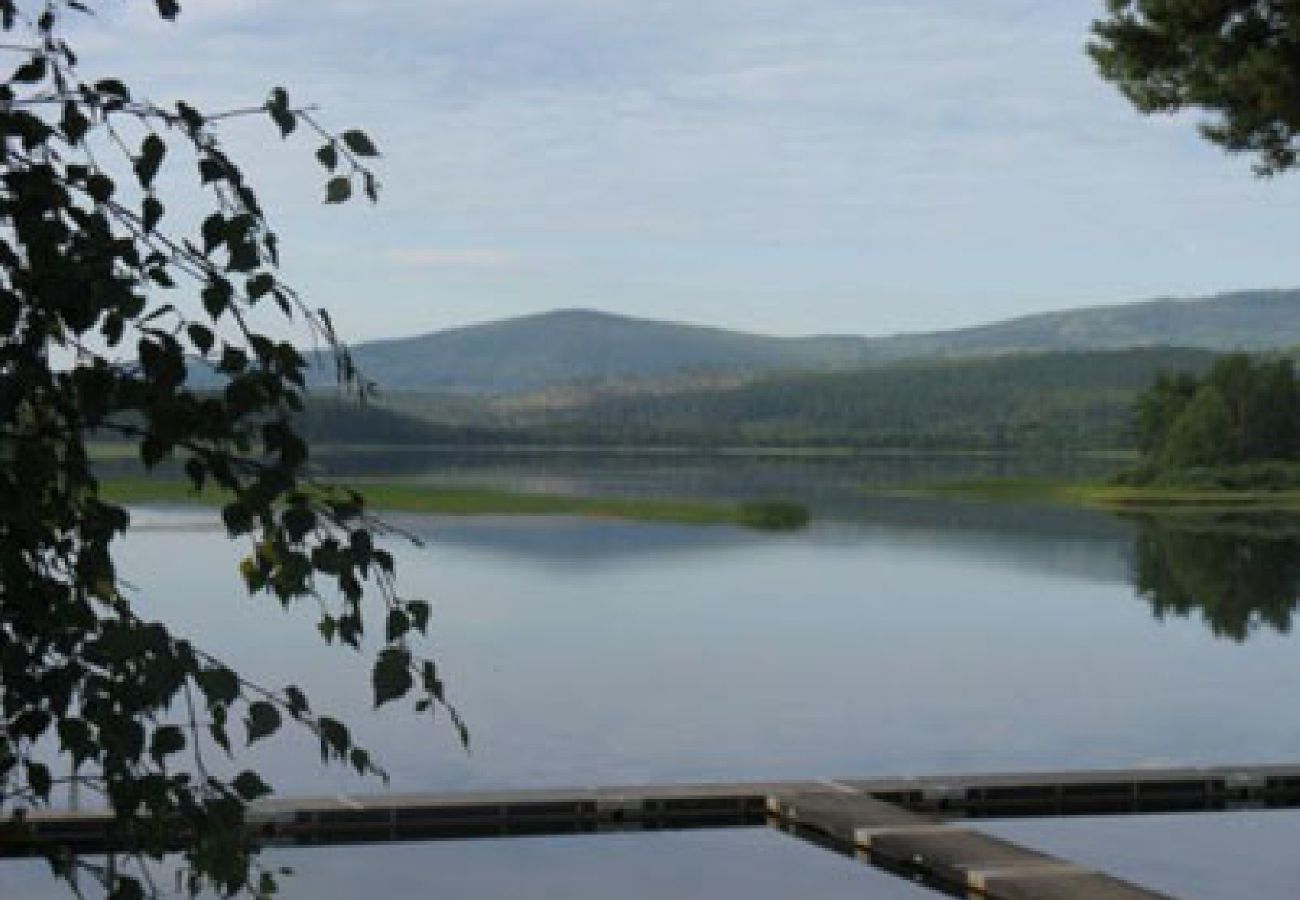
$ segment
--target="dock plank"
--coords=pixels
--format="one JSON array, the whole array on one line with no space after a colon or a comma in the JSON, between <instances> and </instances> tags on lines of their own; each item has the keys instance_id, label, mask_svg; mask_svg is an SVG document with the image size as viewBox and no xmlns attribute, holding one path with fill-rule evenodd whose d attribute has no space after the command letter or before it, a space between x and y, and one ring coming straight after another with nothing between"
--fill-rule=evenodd
<instances>
[{"instance_id":1,"label":"dock plank","mask_svg":"<svg viewBox=\"0 0 1300 900\"><path fill-rule=\"evenodd\" d=\"M836 793L769 797L768 811L785 830L885 869L954 892L996 900L1082 900L1172 900L1163 895L994 836L941 823L935 817L914 813L866 794Z\"/></svg>"}]
</instances>

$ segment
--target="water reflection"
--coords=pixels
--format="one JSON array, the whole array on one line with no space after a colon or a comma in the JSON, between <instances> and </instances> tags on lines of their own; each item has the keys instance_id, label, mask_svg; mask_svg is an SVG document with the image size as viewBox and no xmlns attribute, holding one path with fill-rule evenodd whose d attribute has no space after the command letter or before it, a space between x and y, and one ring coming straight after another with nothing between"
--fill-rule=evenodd
<instances>
[{"instance_id":1,"label":"water reflection","mask_svg":"<svg viewBox=\"0 0 1300 900\"><path fill-rule=\"evenodd\" d=\"M1179 515L1134 517L1138 528L1134 541L1133 574L1135 590L1150 603L1156 618L1200 616L1214 635L1242 643L1261 628L1288 634L1300 596L1300 518L1279 516L1183 514Z\"/></svg>"},{"instance_id":2,"label":"water reflection","mask_svg":"<svg viewBox=\"0 0 1300 900\"><path fill-rule=\"evenodd\" d=\"M435 602L435 651L474 730L474 753L467 756L449 735L391 710L375 711L364 657L324 652L307 607L282 616L243 596L233 575L241 548L226 541L205 510L138 510L121 561L147 615L164 616L242 669L277 683L287 671L318 703L362 731L403 792L630 783L1283 761L1300 756L1300 731L1276 700L1300 692L1295 639L1265 637L1288 627L1300 581L1300 520L1124 518L1089 509L946 502L883 496L861 488L996 474L1004 459L623 459L554 454L535 460L500 459L453 465L412 459L412 478L608 494L735 498L790 495L818 511L813 527L797 534L762 535L737 529L571 519L398 519L424 546L394 546L406 588ZM369 887L394 897L608 896L633 898L735 895L903 896L909 885L862 882L872 874L765 832L674 838L366 848L302 858L304 874L289 896L348 898ZM1143 831L1108 840L1104 825L1081 822L1059 840L1063 854L1185 896L1285 896L1297 868L1285 853L1237 856L1198 852L1227 838L1179 833L1163 843ZM375 791L342 770L308 766L316 747L293 738L255 746L249 760L287 795ZM35 867L0 866L0 896L42 897L49 878ZM1300 825L1272 818L1256 847L1295 843ZM372 459L357 474L391 475Z\"/></svg>"},{"instance_id":3,"label":"water reflection","mask_svg":"<svg viewBox=\"0 0 1300 900\"><path fill-rule=\"evenodd\" d=\"M325 477L384 477L423 483L622 497L666 497L735 502L781 497L796 500L814 512L813 541L830 545L887 541L1078 581L1131 586L1160 619L1201 617L1214 635L1241 643L1261 629L1287 633L1300 595L1300 516L1218 515L1111 516L1097 511L1053 505L1010 505L892 497L871 490L957 480L1006 477L1102 478L1116 464L1098 458L939 454L861 454L831 455L770 453L624 452L569 450L491 452L483 450L375 448L321 451L314 462ZM742 550L773 538L720 529L707 531L607 527L594 530L574 521L516 522L439 523L436 542L559 565L621 565L638 558L701 557ZM103 461L106 475L132 469L134 460Z\"/></svg>"}]
</instances>

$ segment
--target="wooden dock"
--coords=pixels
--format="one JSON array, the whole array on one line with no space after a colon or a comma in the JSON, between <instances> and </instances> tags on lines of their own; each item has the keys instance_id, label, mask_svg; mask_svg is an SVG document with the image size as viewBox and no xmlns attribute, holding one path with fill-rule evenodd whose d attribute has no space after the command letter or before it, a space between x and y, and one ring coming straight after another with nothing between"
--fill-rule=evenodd
<instances>
[{"instance_id":1,"label":"wooden dock","mask_svg":"<svg viewBox=\"0 0 1300 900\"><path fill-rule=\"evenodd\" d=\"M447 840L613 832L773 826L958 895L997 898L1153 898L1162 896L954 824L955 820L1300 808L1300 765L839 779L618 787L273 800L253 805L249 819L254 839L265 846L319 846L381 842ZM116 832L111 816L97 812L30 812L24 826L4 826L0 833L0 856L32 856L53 845L81 854L129 850L130 839Z\"/></svg>"},{"instance_id":2,"label":"wooden dock","mask_svg":"<svg viewBox=\"0 0 1300 900\"><path fill-rule=\"evenodd\" d=\"M769 809L776 825L786 832L945 893L960 897L981 897L1000 900L1173 900L1164 895L1020 845L966 828L953 827L934 816L921 815L853 790L833 794L821 793L769 798Z\"/></svg>"}]
</instances>

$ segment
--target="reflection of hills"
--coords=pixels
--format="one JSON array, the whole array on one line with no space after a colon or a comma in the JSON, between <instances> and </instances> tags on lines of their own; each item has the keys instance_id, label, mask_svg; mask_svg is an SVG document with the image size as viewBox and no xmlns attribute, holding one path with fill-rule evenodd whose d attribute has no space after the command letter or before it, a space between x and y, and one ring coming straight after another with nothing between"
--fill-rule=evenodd
<instances>
[{"instance_id":1,"label":"reflection of hills","mask_svg":"<svg viewBox=\"0 0 1300 900\"><path fill-rule=\"evenodd\" d=\"M549 517L477 517L466 519L397 518L402 527L416 534L430 546L444 545L562 564L601 565L674 554L698 554L714 552L774 539L768 535L733 527L707 527L658 523L649 524L607 520Z\"/></svg>"},{"instance_id":2,"label":"reflection of hills","mask_svg":"<svg viewBox=\"0 0 1300 900\"><path fill-rule=\"evenodd\" d=\"M1129 579L1126 558L1130 527L1116 519L1081 510L1001 506L857 497L852 518L820 519L807 532L777 537L730 527L704 527L567 519L503 519L402 521L402 525L423 532L429 542L564 563L613 564L668 554L696 555L783 541L817 542L845 546L873 543L899 543L931 549L937 555L954 554L1092 581L1125 582Z\"/></svg>"},{"instance_id":3,"label":"reflection of hills","mask_svg":"<svg viewBox=\"0 0 1300 900\"><path fill-rule=\"evenodd\" d=\"M593 496L685 498L722 502L786 498L808 505L814 514L814 529L796 539L838 542L901 540L947 552L983 556L1085 579L1125 582L1129 527L1107 516L1076 509L970 504L871 496L863 489L1010 476L1096 476L1114 464L1077 457L1037 457L906 453L835 456L677 452L542 451L501 453L424 450L402 452L325 454L316 461L333 477L383 474L423 482ZM558 529L519 521L439 526L438 541L533 556L597 562L670 552L693 552L774 539L729 528L706 529L552 521ZM582 528L580 543L570 531Z\"/></svg>"},{"instance_id":4,"label":"reflection of hills","mask_svg":"<svg viewBox=\"0 0 1300 900\"><path fill-rule=\"evenodd\" d=\"M1124 583L1129 579L1125 552L1131 531L1128 525L1110 516L1089 510L1059 506L1011 505L912 499L866 498L853 520L853 528L887 538L932 546L944 552L983 557L1034 571L1044 571L1079 580Z\"/></svg>"},{"instance_id":5,"label":"reflection of hills","mask_svg":"<svg viewBox=\"0 0 1300 900\"><path fill-rule=\"evenodd\" d=\"M1156 618L1199 616L1214 635L1242 642L1261 629L1289 632L1300 597L1300 518L1177 514L1119 518L1083 510L1056 507L1011 506L902 499L861 499L854 517L819 521L808 532L777 537L737 529L568 519L525 520L509 519L414 523L433 542L565 565L616 565L671 555L699 555L751 548L775 541L811 542L846 547L897 543L933 551L937 557L957 555L1080 580L1132 584L1136 593L1150 604Z\"/></svg>"},{"instance_id":6,"label":"reflection of hills","mask_svg":"<svg viewBox=\"0 0 1300 900\"><path fill-rule=\"evenodd\" d=\"M1150 602L1158 619L1171 615L1187 617L1197 612L1214 634L1241 642L1263 626L1285 633L1290 630L1294 611L1300 599L1300 521L1293 518L1249 516L1178 516L1161 519L1141 517L1134 552L1134 578L1137 591Z\"/></svg>"},{"instance_id":7,"label":"reflection of hills","mask_svg":"<svg viewBox=\"0 0 1300 900\"><path fill-rule=\"evenodd\" d=\"M1116 464L1079 457L1025 457L1013 455L951 455L908 452L823 456L779 453L675 450L531 449L386 448L377 450L318 451L312 461L322 475L340 478L352 476L398 477L529 490L563 490L579 494L720 499L745 499L783 495L837 514L857 508L862 487L888 487L985 478L1050 476L1083 477L1107 475Z\"/></svg>"}]
</instances>

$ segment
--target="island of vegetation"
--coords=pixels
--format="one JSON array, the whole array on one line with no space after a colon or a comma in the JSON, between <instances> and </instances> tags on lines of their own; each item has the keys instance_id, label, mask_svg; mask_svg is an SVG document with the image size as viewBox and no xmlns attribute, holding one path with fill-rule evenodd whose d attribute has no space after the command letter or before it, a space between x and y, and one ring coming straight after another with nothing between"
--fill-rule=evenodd
<instances>
[{"instance_id":1,"label":"island of vegetation","mask_svg":"<svg viewBox=\"0 0 1300 900\"><path fill-rule=\"evenodd\" d=\"M555 515L697 525L735 525L763 531L785 531L802 529L811 520L808 510L798 503L776 500L728 503L683 499L603 497L511 491L487 487L446 486L405 481L366 479L356 487L363 488L368 507L377 511L460 516ZM135 505L146 503L220 505L229 500L222 492L208 488L198 492L188 481L157 477L131 477L106 480L103 493L117 503ZM322 491L339 490L332 485L324 485Z\"/></svg>"}]
</instances>

